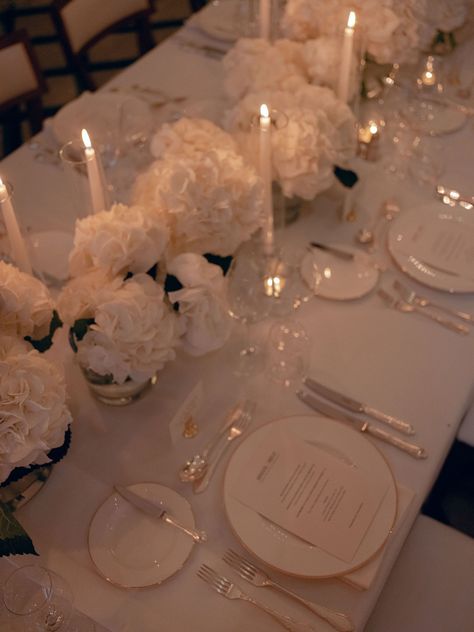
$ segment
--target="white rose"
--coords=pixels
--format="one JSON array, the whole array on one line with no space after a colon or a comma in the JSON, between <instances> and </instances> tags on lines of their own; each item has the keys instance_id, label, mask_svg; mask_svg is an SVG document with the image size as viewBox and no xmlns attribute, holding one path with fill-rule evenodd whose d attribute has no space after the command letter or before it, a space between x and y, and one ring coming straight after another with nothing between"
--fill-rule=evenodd
<instances>
[{"instance_id":1,"label":"white rose","mask_svg":"<svg viewBox=\"0 0 474 632\"><path fill-rule=\"evenodd\" d=\"M466 21L469 11L469 3L465 0L434 0L431 4L431 8L429 16L430 22L437 29L443 32L450 32L462 26Z\"/></svg>"},{"instance_id":2,"label":"white rose","mask_svg":"<svg viewBox=\"0 0 474 632\"><path fill-rule=\"evenodd\" d=\"M72 276L79 276L99 267L111 275L142 272L146 272L155 265L162 256L168 240L168 229L158 216L139 206L128 207L117 203L109 210L105 210L77 221L74 240L74 247L70 255L69 263Z\"/></svg>"},{"instance_id":3,"label":"white rose","mask_svg":"<svg viewBox=\"0 0 474 632\"><path fill-rule=\"evenodd\" d=\"M49 462L47 454L51 449L62 445L67 427L72 421L71 415L66 405L66 389L63 376L58 367L47 360L36 351L22 352L16 341L0 339L0 480L5 480L15 467L25 467L35 464L41 464Z\"/></svg>"},{"instance_id":4,"label":"white rose","mask_svg":"<svg viewBox=\"0 0 474 632\"><path fill-rule=\"evenodd\" d=\"M164 300L164 289L145 274L139 274L123 282L119 288L106 287L97 293L95 310L93 316L95 322L85 336L78 344L78 360L81 365L92 370L100 375L111 375L119 383L123 383L128 377L140 381L150 378L170 360L174 359L177 339L176 317Z\"/></svg>"},{"instance_id":5,"label":"white rose","mask_svg":"<svg viewBox=\"0 0 474 632\"><path fill-rule=\"evenodd\" d=\"M229 337L232 325L227 302L225 280L221 269L217 266L209 263L204 257L191 253L186 253L180 255L168 264L168 271L176 277L184 287L180 290L169 293L170 301L179 303L179 310L180 318L184 324L184 334L182 339L185 350L192 355L199 356L222 347Z\"/></svg>"},{"instance_id":6,"label":"white rose","mask_svg":"<svg viewBox=\"0 0 474 632\"><path fill-rule=\"evenodd\" d=\"M22 272L12 265L0 261L0 329L3 334L16 335L21 337L30 336L34 339L41 339L49 333L49 329L53 314L54 304L47 288L41 281L27 274Z\"/></svg>"}]
</instances>

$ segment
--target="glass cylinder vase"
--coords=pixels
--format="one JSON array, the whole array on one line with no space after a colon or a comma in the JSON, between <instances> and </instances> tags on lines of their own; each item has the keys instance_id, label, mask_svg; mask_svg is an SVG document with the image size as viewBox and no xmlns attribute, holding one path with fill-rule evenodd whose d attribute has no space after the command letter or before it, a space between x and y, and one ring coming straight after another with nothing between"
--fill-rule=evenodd
<instances>
[{"instance_id":1,"label":"glass cylinder vase","mask_svg":"<svg viewBox=\"0 0 474 632\"><path fill-rule=\"evenodd\" d=\"M143 381L138 381L128 378L121 384L117 383L111 375L101 375L88 368L80 367L90 390L96 399L105 404L115 406L122 406L127 405L140 398L150 386L156 384L157 380L156 375Z\"/></svg>"}]
</instances>

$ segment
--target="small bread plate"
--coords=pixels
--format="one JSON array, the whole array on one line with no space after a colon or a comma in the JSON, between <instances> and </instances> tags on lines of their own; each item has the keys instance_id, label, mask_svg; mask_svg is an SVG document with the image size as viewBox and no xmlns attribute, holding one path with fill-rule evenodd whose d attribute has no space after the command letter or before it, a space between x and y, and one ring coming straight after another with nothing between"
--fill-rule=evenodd
<instances>
[{"instance_id":1,"label":"small bread plate","mask_svg":"<svg viewBox=\"0 0 474 632\"><path fill-rule=\"evenodd\" d=\"M189 556L194 545L193 540L177 529L156 518L150 517L122 498L118 492L113 492L97 510L90 524L88 543L91 558L100 575L112 584L124 588L140 588L158 585L181 569ZM137 483L126 487L132 491L155 504L164 508L186 526L195 527L193 512L187 500L173 490L157 483Z\"/></svg>"}]
</instances>

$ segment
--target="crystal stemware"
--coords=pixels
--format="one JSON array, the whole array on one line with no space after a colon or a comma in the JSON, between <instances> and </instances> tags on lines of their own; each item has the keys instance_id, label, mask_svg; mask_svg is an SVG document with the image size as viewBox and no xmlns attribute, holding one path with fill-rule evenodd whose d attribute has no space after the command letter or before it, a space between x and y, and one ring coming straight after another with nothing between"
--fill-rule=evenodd
<instances>
[{"instance_id":1,"label":"crystal stemware","mask_svg":"<svg viewBox=\"0 0 474 632\"><path fill-rule=\"evenodd\" d=\"M16 569L6 580L3 587L3 601L6 611L6 615L10 632L93 632L95 627L92 621L73 611L72 603L73 597L71 589L64 579L52 571L43 567L35 565L29 565Z\"/></svg>"}]
</instances>

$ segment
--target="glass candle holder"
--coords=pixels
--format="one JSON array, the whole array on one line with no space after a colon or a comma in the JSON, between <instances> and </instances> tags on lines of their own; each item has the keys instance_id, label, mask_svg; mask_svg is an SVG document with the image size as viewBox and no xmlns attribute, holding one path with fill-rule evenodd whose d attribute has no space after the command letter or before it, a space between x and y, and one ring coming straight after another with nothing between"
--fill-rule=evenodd
<instances>
[{"instance_id":1,"label":"glass candle holder","mask_svg":"<svg viewBox=\"0 0 474 632\"><path fill-rule=\"evenodd\" d=\"M76 218L80 218L101 210L100 206L110 208L109 192L99 155L93 150L88 150L80 140L72 140L65 144L59 152L60 157L72 196ZM99 197L104 203L96 202Z\"/></svg>"}]
</instances>

